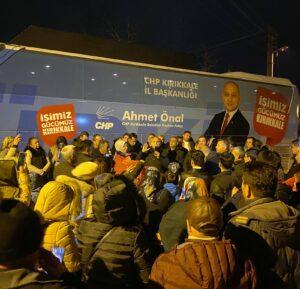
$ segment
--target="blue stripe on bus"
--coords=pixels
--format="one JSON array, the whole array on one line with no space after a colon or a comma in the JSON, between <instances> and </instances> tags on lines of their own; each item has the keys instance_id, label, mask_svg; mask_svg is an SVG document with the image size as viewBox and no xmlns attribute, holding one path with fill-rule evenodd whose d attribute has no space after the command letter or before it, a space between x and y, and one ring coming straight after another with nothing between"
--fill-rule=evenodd
<instances>
[{"instance_id":1,"label":"blue stripe on bus","mask_svg":"<svg viewBox=\"0 0 300 289\"><path fill-rule=\"evenodd\" d=\"M19 84L14 84L9 102L9 103L14 104L24 104L33 105L34 103L37 90L37 86L33 85Z\"/></svg>"}]
</instances>

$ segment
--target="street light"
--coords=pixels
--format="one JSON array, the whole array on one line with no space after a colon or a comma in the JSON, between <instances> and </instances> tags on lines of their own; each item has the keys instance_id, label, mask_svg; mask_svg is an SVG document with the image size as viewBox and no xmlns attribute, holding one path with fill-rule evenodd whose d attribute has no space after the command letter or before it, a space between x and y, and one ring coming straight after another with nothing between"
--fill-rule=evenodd
<instances>
[{"instance_id":1,"label":"street light","mask_svg":"<svg viewBox=\"0 0 300 289\"><path fill-rule=\"evenodd\" d=\"M272 63L271 68L271 77L275 76L274 75L274 58L277 57L278 57L279 53L283 53L287 51L288 50L288 46L284 45L286 46L281 47L277 49L272 52L271 65Z\"/></svg>"}]
</instances>

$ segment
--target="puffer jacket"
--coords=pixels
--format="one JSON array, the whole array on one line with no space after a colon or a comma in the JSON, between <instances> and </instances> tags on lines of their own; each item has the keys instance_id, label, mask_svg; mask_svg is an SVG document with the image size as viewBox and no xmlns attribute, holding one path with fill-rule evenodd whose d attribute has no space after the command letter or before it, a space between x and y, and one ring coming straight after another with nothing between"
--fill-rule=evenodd
<instances>
[{"instance_id":1,"label":"puffer jacket","mask_svg":"<svg viewBox=\"0 0 300 289\"><path fill-rule=\"evenodd\" d=\"M147 283L151 267L151 263L147 241L144 233L141 227L137 225L137 210L131 190L129 190L123 180L117 177L113 178L106 178L107 182L103 183L102 187L95 192L93 203L93 209L95 216L95 220L87 221L83 220L78 229L78 242L81 253L81 259L83 264L88 288L100 288L104 289L111 288L143 288L145 283Z\"/></svg>"},{"instance_id":2,"label":"puffer jacket","mask_svg":"<svg viewBox=\"0 0 300 289\"><path fill-rule=\"evenodd\" d=\"M63 260L67 268L70 272L74 272L80 270L80 259L73 231L73 226L71 225L71 221L73 210L75 210L73 201L74 193L69 187L61 183L52 181L54 182L49 182L41 189L34 209L41 215L45 223L46 227L43 243L43 247L47 250L51 251L54 246L61 247L65 249L64 259Z\"/></svg>"},{"instance_id":3,"label":"puffer jacket","mask_svg":"<svg viewBox=\"0 0 300 289\"><path fill-rule=\"evenodd\" d=\"M82 212L84 217L87 218L93 218L93 211L92 206L93 196L95 189L93 186L84 181L79 180L74 177L70 177L65 175L61 175L56 177L56 181L63 183L74 182L76 182L80 189L82 201Z\"/></svg>"},{"instance_id":4,"label":"puffer jacket","mask_svg":"<svg viewBox=\"0 0 300 289\"><path fill-rule=\"evenodd\" d=\"M192 289L219 289L228 288L232 289L237 288L256 288L256 271L250 262L239 259L233 245L228 241L221 241L213 240L209 241L197 240L186 240L188 241L173 250L158 257L153 266L150 277L150 288L165 289L177 289L181 288Z\"/></svg>"},{"instance_id":5,"label":"puffer jacket","mask_svg":"<svg viewBox=\"0 0 300 289\"><path fill-rule=\"evenodd\" d=\"M241 252L254 261L260 273L263 274L263 282L269 282L273 285L265 285L265 288L274 288L281 279L284 283L280 288L300 288L300 218L300 214L298 210L285 204L281 201L275 201L271 198L262 198L254 201L242 208L230 214L231 217L230 222L227 226L225 232L225 237L232 240Z\"/></svg>"}]
</instances>

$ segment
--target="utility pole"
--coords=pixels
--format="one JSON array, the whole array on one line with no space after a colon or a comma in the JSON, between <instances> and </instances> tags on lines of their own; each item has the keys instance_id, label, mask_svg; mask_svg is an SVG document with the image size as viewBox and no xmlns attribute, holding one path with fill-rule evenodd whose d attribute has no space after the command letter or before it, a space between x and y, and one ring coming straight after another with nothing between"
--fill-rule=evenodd
<instances>
[{"instance_id":1,"label":"utility pole","mask_svg":"<svg viewBox=\"0 0 300 289\"><path fill-rule=\"evenodd\" d=\"M271 27L269 27L267 37L268 37L267 42L267 76L269 76L273 77L274 65L274 53L273 53L277 45L277 35L273 30Z\"/></svg>"}]
</instances>

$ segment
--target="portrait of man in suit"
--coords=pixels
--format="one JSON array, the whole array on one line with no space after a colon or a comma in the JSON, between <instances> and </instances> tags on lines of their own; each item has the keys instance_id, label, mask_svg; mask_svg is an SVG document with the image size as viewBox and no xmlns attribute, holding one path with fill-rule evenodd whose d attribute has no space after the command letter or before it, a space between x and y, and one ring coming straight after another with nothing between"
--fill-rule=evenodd
<instances>
[{"instance_id":1,"label":"portrait of man in suit","mask_svg":"<svg viewBox=\"0 0 300 289\"><path fill-rule=\"evenodd\" d=\"M205 133L205 136L209 138L213 138L217 139L225 137L231 137L231 140L237 145L243 145L249 133L250 127L249 123L239 110L239 105L241 98L240 92L238 84L232 81L228 81L230 82L225 83L223 88L222 95L222 100L224 104L225 110L215 115L211 121L208 128Z\"/></svg>"}]
</instances>

